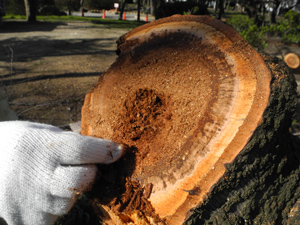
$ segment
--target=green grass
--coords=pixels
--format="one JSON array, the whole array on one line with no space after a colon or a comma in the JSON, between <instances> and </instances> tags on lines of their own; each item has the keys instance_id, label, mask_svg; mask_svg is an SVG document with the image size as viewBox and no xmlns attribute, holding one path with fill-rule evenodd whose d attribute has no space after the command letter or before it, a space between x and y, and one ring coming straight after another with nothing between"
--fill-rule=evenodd
<instances>
[{"instance_id":1,"label":"green grass","mask_svg":"<svg viewBox=\"0 0 300 225\"><path fill-rule=\"evenodd\" d=\"M4 20L7 19L19 19L17 20L24 19L25 21L26 17L27 16L21 15L17 15L7 14L6 16L2 17Z\"/></svg>"},{"instance_id":2,"label":"green grass","mask_svg":"<svg viewBox=\"0 0 300 225\"><path fill-rule=\"evenodd\" d=\"M130 21L126 20L108 19L95 18L91 17L70 16L59 16L51 15L49 16L37 16L36 18L38 22L55 22L62 21L60 22L67 21L88 21L96 25L104 25L108 27L109 28L117 28L128 29L132 29L141 25L145 24L145 22L143 21ZM26 20L26 16L22 15L13 15L9 14L3 17L3 21L12 19L21 20Z\"/></svg>"}]
</instances>

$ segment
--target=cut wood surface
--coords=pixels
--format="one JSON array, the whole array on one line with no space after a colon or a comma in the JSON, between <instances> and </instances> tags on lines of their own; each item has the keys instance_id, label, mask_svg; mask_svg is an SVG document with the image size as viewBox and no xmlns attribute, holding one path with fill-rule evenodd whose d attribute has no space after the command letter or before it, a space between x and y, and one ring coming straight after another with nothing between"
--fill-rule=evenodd
<instances>
[{"instance_id":1,"label":"cut wood surface","mask_svg":"<svg viewBox=\"0 0 300 225\"><path fill-rule=\"evenodd\" d=\"M293 69L297 69L299 67L300 63L300 61L299 56L294 53L290 53L284 56L284 60L289 67Z\"/></svg>"},{"instance_id":2,"label":"cut wood surface","mask_svg":"<svg viewBox=\"0 0 300 225\"><path fill-rule=\"evenodd\" d=\"M259 161L271 150L269 144L278 142L276 134L280 130L284 141L291 140L288 130L291 116L295 107L295 80L283 64L268 57L259 55L232 27L206 16L175 16L155 21L135 29L118 39L118 50L119 56L106 73L101 76L97 85L86 97L82 112L82 134L109 139L130 146L121 161L108 167L101 167L101 183L94 186L95 200L99 213L106 224L161 224L204 223L214 217L216 223L226 221L223 216L233 213L232 222L256 218L264 202L259 203L253 210L248 204L257 204L250 199L257 192L253 188L248 191L249 200L241 197L236 201L230 197L244 190L252 176L245 177L249 171L257 170L255 155ZM242 155L246 162L247 168L237 166ZM267 120L272 124L269 131L263 128ZM286 200L289 204L296 203L298 194L292 199ZM281 90L282 83L285 89L284 96L281 91L275 93L273 89ZM262 166L261 171L272 176L273 172L267 171ZM226 203L234 201L230 207L226 209ZM283 220L282 216L274 220ZM291 153L295 149L290 147Z\"/></svg>"}]
</instances>

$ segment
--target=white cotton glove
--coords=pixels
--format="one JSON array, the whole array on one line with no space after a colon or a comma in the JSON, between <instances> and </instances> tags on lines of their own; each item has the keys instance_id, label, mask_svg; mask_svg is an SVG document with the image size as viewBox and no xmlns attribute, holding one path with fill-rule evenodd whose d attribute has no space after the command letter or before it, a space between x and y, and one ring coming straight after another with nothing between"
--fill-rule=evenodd
<instances>
[{"instance_id":1,"label":"white cotton glove","mask_svg":"<svg viewBox=\"0 0 300 225\"><path fill-rule=\"evenodd\" d=\"M123 150L122 146L108 140L83 136L76 133L63 131L56 127L48 125L28 122L15 121L11 122L0 122L0 203L0 217L4 218L9 225L41 225L52 224L61 215L65 213L74 205L75 201L76 190L81 191L89 190L94 180L97 169L92 163L112 163L121 157Z\"/></svg>"}]
</instances>

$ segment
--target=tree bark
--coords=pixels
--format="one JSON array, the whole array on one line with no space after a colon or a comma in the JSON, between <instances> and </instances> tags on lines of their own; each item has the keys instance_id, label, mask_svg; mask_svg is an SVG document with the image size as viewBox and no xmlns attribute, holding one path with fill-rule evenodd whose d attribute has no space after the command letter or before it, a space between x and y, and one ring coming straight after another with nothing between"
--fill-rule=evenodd
<instances>
[{"instance_id":1,"label":"tree bark","mask_svg":"<svg viewBox=\"0 0 300 225\"><path fill-rule=\"evenodd\" d=\"M224 13L224 1L223 0L219 0L218 3L219 12L218 13L218 19L221 20L222 16Z\"/></svg>"},{"instance_id":2,"label":"tree bark","mask_svg":"<svg viewBox=\"0 0 300 225\"><path fill-rule=\"evenodd\" d=\"M80 7L82 8L84 4L84 1L86 0L80 0Z\"/></svg>"},{"instance_id":3,"label":"tree bark","mask_svg":"<svg viewBox=\"0 0 300 225\"><path fill-rule=\"evenodd\" d=\"M273 11L271 12L270 17L270 21L272 24L276 24L276 19L278 8L281 2L282 1L276 0L275 0L273 5L274 5Z\"/></svg>"},{"instance_id":4,"label":"tree bark","mask_svg":"<svg viewBox=\"0 0 300 225\"><path fill-rule=\"evenodd\" d=\"M289 224L292 219L300 219L295 209L300 205L300 167L299 140L289 133L291 118L296 108L296 82L290 71L283 62L276 58L258 54L232 27L206 16L181 16L177 15L150 23L135 29L118 39L118 50L119 56L116 61L100 79L96 87L86 96L82 112L82 134L105 138L129 146L123 158L117 163L107 167L101 166L100 182L95 184L92 193L95 199L95 205L105 224L124 224L130 222L137 224L245 224Z\"/></svg>"},{"instance_id":5,"label":"tree bark","mask_svg":"<svg viewBox=\"0 0 300 225\"><path fill-rule=\"evenodd\" d=\"M158 0L150 0L151 10L151 15L155 16L155 19L158 19L157 12L158 4Z\"/></svg>"},{"instance_id":6,"label":"tree bark","mask_svg":"<svg viewBox=\"0 0 300 225\"><path fill-rule=\"evenodd\" d=\"M35 22L36 20L36 0L24 0L25 6L26 16L27 18L27 22Z\"/></svg>"},{"instance_id":7,"label":"tree bark","mask_svg":"<svg viewBox=\"0 0 300 225\"><path fill-rule=\"evenodd\" d=\"M80 9L82 13L83 16L84 14L84 6L83 8L84 2L86 0L80 0Z\"/></svg>"},{"instance_id":8,"label":"tree bark","mask_svg":"<svg viewBox=\"0 0 300 225\"><path fill-rule=\"evenodd\" d=\"M127 3L127 0L123 0L120 10L119 20L122 20L123 19L123 15L126 3Z\"/></svg>"},{"instance_id":9,"label":"tree bark","mask_svg":"<svg viewBox=\"0 0 300 225\"><path fill-rule=\"evenodd\" d=\"M257 9L256 5L257 7L257 2L253 0L249 0L251 1L247 2L247 5L245 5L245 11L246 11L249 18L255 18L256 21L257 19Z\"/></svg>"},{"instance_id":10,"label":"tree bark","mask_svg":"<svg viewBox=\"0 0 300 225\"><path fill-rule=\"evenodd\" d=\"M138 6L137 13L137 21L140 21L140 13L141 3L140 5L141 1L142 0L137 0L137 8Z\"/></svg>"}]
</instances>

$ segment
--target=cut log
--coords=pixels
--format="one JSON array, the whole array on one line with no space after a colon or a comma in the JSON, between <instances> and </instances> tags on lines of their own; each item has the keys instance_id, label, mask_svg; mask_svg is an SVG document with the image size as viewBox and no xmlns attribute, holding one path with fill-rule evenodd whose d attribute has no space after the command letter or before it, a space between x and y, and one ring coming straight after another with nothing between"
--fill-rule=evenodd
<instances>
[{"instance_id":1,"label":"cut log","mask_svg":"<svg viewBox=\"0 0 300 225\"><path fill-rule=\"evenodd\" d=\"M105 224L153 224L212 223L221 224L225 221L233 224L258 222L258 224L288 221L289 211L300 198L299 173L299 156L294 152L298 145L289 132L289 128L296 103L296 84L293 76L282 61L258 53L230 26L206 16L181 16L177 15L147 24L133 30L120 38L117 43L119 56L106 73L101 76L97 85L86 97L82 111L82 134L109 139L130 146L126 154L119 162L108 166L99 166L101 172L99 182L95 184L93 191L96 207Z\"/></svg>"},{"instance_id":2,"label":"cut log","mask_svg":"<svg viewBox=\"0 0 300 225\"><path fill-rule=\"evenodd\" d=\"M297 69L298 68L300 64L300 60L298 56L299 55L297 55L294 53L290 53L284 56L284 60L289 67L293 69Z\"/></svg>"}]
</instances>

